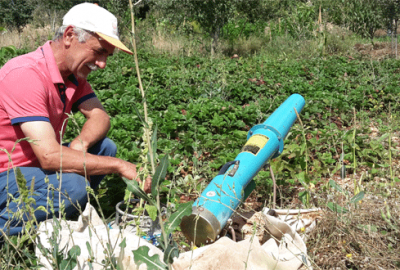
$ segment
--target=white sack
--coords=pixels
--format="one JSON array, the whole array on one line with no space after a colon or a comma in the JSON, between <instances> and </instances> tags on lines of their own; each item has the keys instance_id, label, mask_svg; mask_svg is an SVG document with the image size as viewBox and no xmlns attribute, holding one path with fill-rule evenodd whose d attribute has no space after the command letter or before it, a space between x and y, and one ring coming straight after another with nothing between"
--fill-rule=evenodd
<instances>
[{"instance_id":1,"label":"white sack","mask_svg":"<svg viewBox=\"0 0 400 270\"><path fill-rule=\"evenodd\" d=\"M118 228L109 228L103 222L91 204L87 204L85 210L79 218L78 222L72 221L66 221L62 220L61 224L62 228L59 234L59 250L65 248L63 252L65 259L69 250L76 244L80 247L81 253L78 257L78 263L75 269L89 269L88 260L90 257L86 242L89 242L93 253L93 260L92 264L94 270L100 270L104 268L101 262L107 257L103 252L106 248L108 242L113 248L114 252L113 257L117 258L124 269L134 270L139 269L147 269L147 265L143 264L138 268L134 263L132 250L136 250L139 246L147 246L150 248L149 255L159 254L162 261L163 256L163 252L153 245L148 242L144 239L132 233L129 229L121 230ZM54 230L54 220L47 220L41 223L38 232L37 244L40 242L43 246L51 252L52 248L49 242L49 238ZM36 246L36 255L38 256L40 263L44 265L46 269L52 270L51 264L48 258L46 258ZM121 254L120 244L125 237L126 246Z\"/></svg>"}]
</instances>

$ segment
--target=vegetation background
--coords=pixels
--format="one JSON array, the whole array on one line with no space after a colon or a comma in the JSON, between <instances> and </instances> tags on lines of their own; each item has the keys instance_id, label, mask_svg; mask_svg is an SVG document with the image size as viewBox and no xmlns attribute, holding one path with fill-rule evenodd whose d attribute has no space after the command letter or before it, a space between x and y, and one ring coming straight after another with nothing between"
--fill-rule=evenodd
<instances>
[{"instance_id":1,"label":"vegetation background","mask_svg":"<svg viewBox=\"0 0 400 270\"><path fill-rule=\"evenodd\" d=\"M144 0L134 7L136 28L135 35L142 78L151 121L157 128L156 161L169 154L170 161L166 178L161 184L161 201L177 204L195 200L224 163L234 159L246 141L247 132L253 125L263 122L290 94L299 93L306 98L306 106L285 141L285 149L281 156L270 161L278 186L277 208L322 207L324 214L307 243L310 258L315 269L400 269L399 142L399 94L400 66L397 49L397 25L400 14L400 0L318 0L312 1L290 0L206 0L202 1L180 0ZM109 59L107 69L92 73L89 80L112 119L112 126L108 136L118 144L120 158L145 165L147 161L141 118L144 100L138 89L139 84L132 57L118 53ZM32 50L51 38L66 11L74 5L84 1L0 0L0 66L12 57ZM116 176L108 176L97 193L98 206L109 220L113 219L116 204L125 197L125 184ZM36 267L32 246L13 239L15 256L10 256L10 249L0 255L2 269ZM246 202L255 210L272 206L272 182L269 170L261 170L256 178L257 188ZM127 0L94 1L119 17L121 38L128 44L133 43L129 5ZM79 113L70 121L66 141L76 135L84 120ZM181 250L190 248L177 230L175 236ZM365 195L361 202L353 203L352 198L362 191Z\"/></svg>"}]
</instances>

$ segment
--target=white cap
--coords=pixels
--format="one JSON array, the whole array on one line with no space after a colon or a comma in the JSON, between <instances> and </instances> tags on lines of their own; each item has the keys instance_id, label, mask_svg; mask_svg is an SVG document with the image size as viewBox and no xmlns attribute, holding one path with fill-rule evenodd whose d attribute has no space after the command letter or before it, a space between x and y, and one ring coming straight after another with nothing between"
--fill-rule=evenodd
<instances>
[{"instance_id":1,"label":"white cap","mask_svg":"<svg viewBox=\"0 0 400 270\"><path fill-rule=\"evenodd\" d=\"M117 18L111 13L105 9L101 7L96 4L88 3L84 3L73 6L66 14L63 19L63 25L72 25L89 31L94 32L109 43L123 51L130 54L133 54L120 40L118 36L118 31Z\"/></svg>"}]
</instances>

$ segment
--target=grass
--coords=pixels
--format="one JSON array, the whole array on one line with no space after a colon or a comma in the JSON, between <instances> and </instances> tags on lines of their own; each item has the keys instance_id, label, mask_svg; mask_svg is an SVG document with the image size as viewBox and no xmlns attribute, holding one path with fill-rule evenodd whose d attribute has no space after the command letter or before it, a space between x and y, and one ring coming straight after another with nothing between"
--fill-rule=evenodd
<instances>
[{"instance_id":1,"label":"grass","mask_svg":"<svg viewBox=\"0 0 400 270\"><path fill-rule=\"evenodd\" d=\"M47 40L52 39L53 35L49 26L41 28L35 28L30 25L26 25L21 33L15 30L7 30L0 33L1 36L0 41L0 48L12 45L18 49L22 49L22 48L31 50L35 49L45 43Z\"/></svg>"},{"instance_id":2,"label":"grass","mask_svg":"<svg viewBox=\"0 0 400 270\"><path fill-rule=\"evenodd\" d=\"M398 243L400 236L399 224L400 214L398 203L400 192L398 183L381 183L370 182L363 185L367 195L362 202L351 207L349 213L343 214L339 214L325 209L323 216L316 227L309 236L307 244L309 255L318 267L322 269L330 269L338 267L338 269L396 269L400 267L400 261L398 255L400 252L400 246ZM329 193L319 193L320 199L346 202L344 198L339 194L333 194ZM387 214L389 210L391 217L389 220L382 217L382 213ZM390 195L387 194L388 190L391 190Z\"/></svg>"},{"instance_id":3,"label":"grass","mask_svg":"<svg viewBox=\"0 0 400 270\"><path fill-rule=\"evenodd\" d=\"M311 57L319 57L323 54L334 55L351 55L355 53L354 46L357 43L370 43L370 41L361 39L344 28L330 24L321 28L324 32L315 32L316 38L308 40L304 39L294 39L287 35L279 36L271 35L270 30L264 33L257 35L252 35L248 38L242 37L231 41L220 38L217 56L224 57L226 56L231 57L235 54L239 56L246 57L256 54L261 54L273 59L279 58L288 59L308 59ZM210 53L210 49L211 39L202 33L195 31L189 34L180 32L180 31L159 25L154 29L147 21L143 21L137 24L138 42L139 47L148 49L152 48L155 53L161 53L179 56L206 55Z\"/></svg>"}]
</instances>

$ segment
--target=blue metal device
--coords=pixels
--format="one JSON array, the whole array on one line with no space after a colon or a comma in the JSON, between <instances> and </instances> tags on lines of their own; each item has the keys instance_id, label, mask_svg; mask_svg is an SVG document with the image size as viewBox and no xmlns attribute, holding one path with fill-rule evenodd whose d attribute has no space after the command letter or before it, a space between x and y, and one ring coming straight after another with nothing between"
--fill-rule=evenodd
<instances>
[{"instance_id":1,"label":"blue metal device","mask_svg":"<svg viewBox=\"0 0 400 270\"><path fill-rule=\"evenodd\" d=\"M268 162L272 158L278 157L282 152L284 148L284 140L297 117L296 110L299 114L305 105L305 99L299 94L293 94L272 113L264 123L253 126L248 134L246 143L234 161L229 162L222 167L219 173L206 188L192 206L192 214L183 218L181 224L181 230L188 240L199 246L202 244L213 243L224 228L228 220L240 204L245 201L255 187L255 183L253 178Z\"/></svg>"}]
</instances>

